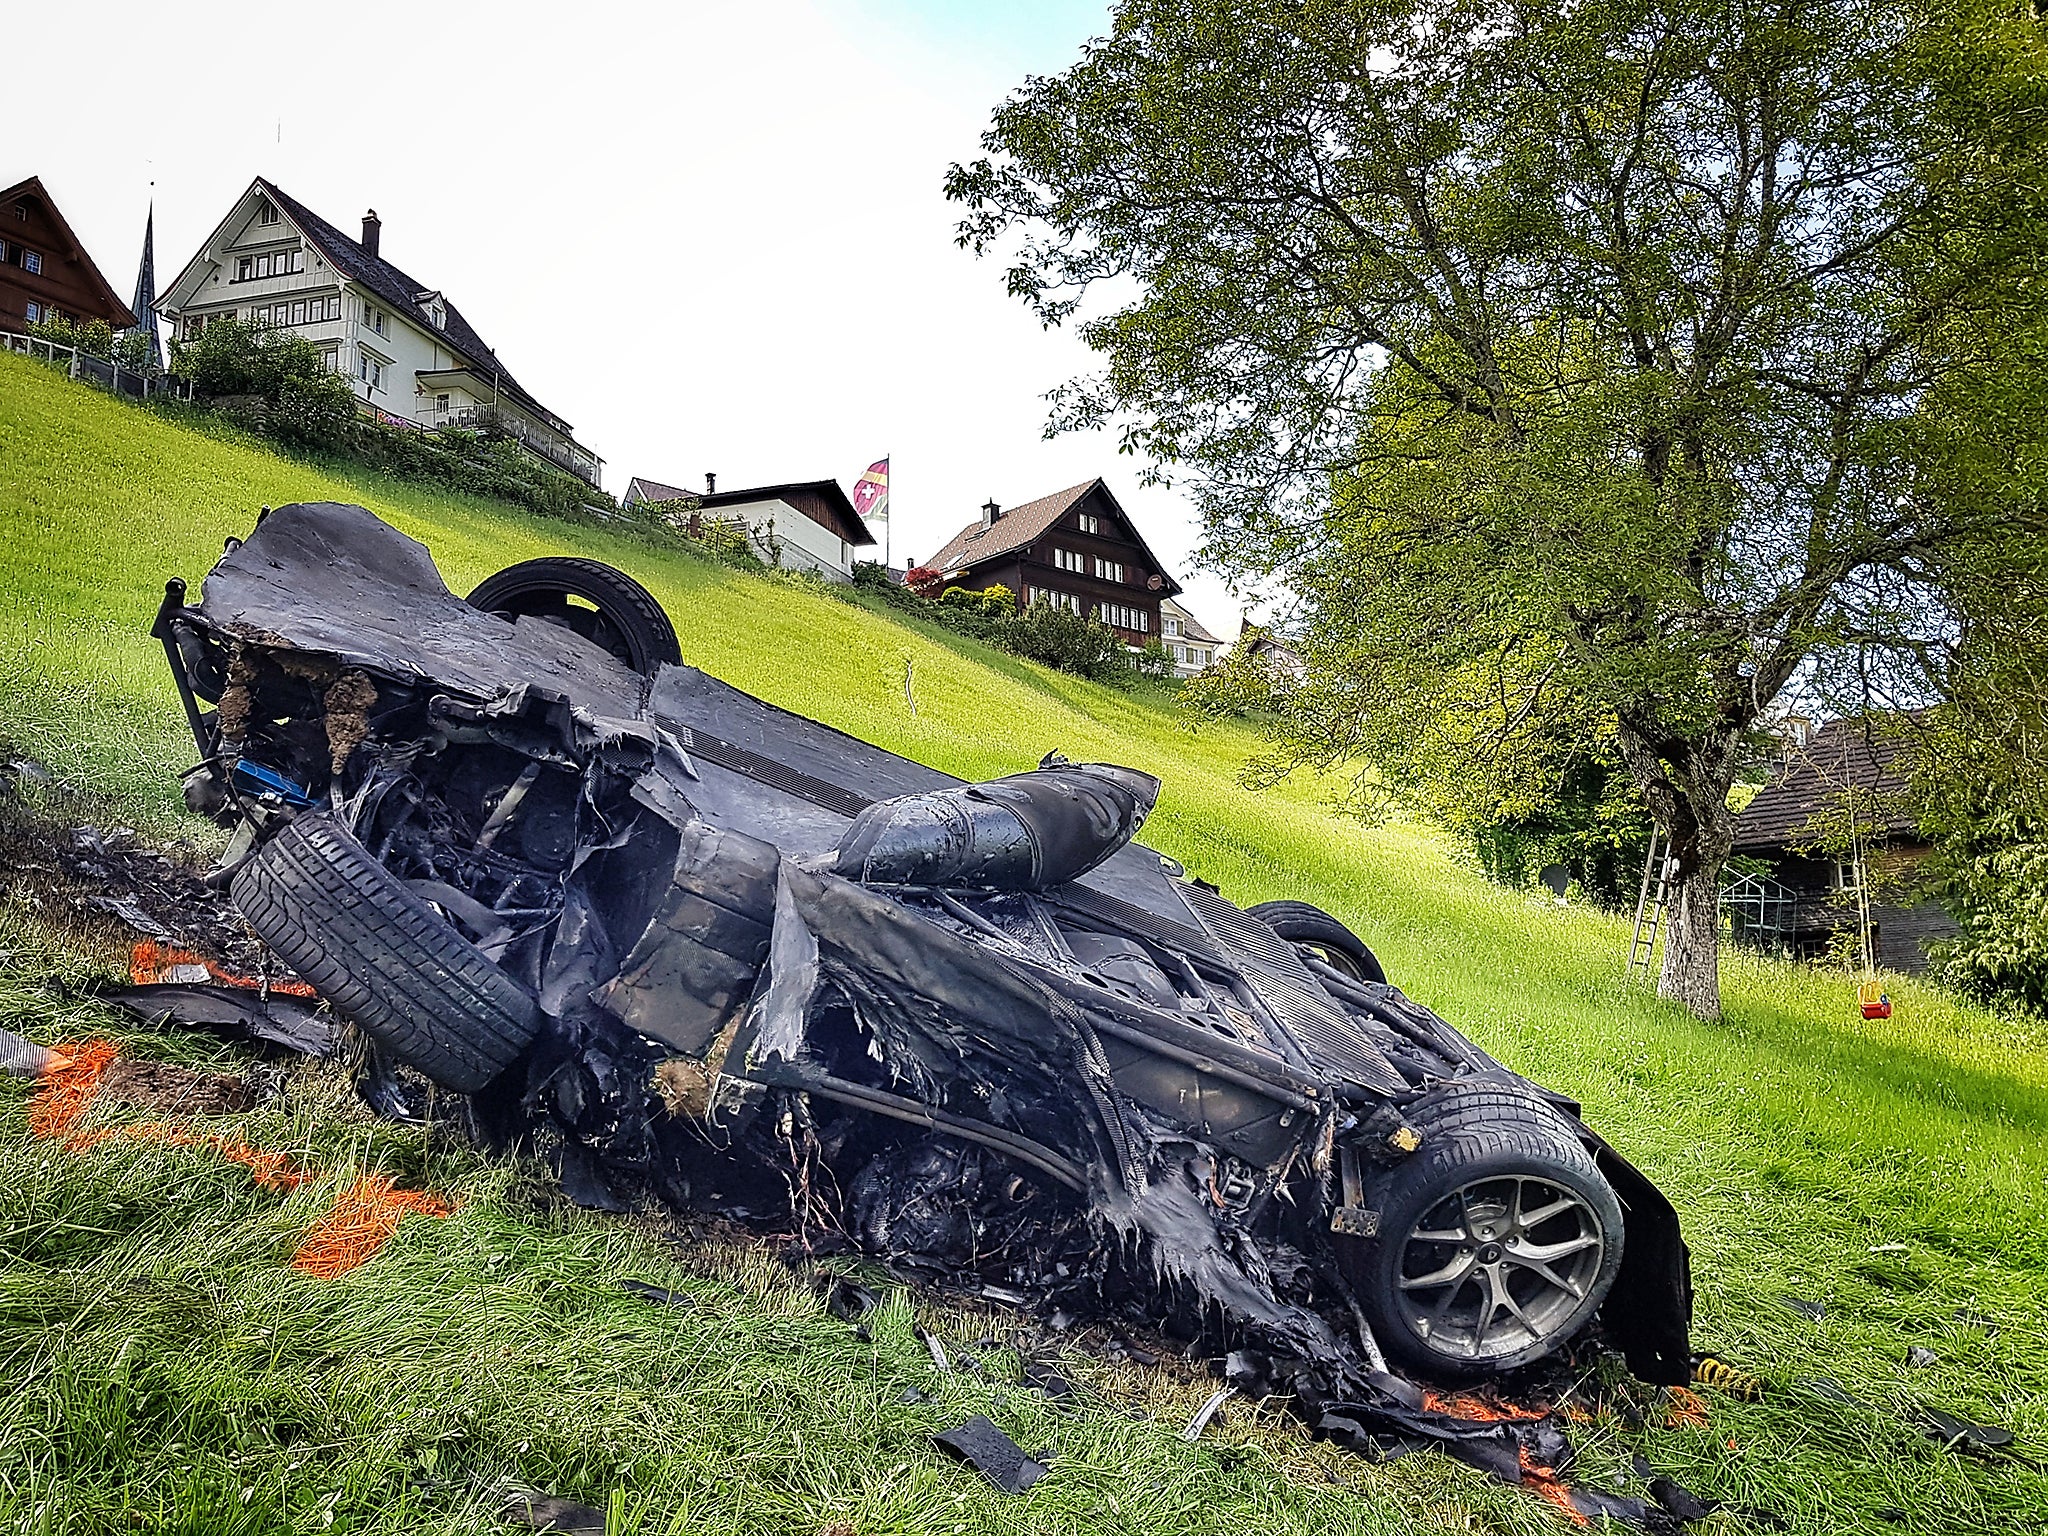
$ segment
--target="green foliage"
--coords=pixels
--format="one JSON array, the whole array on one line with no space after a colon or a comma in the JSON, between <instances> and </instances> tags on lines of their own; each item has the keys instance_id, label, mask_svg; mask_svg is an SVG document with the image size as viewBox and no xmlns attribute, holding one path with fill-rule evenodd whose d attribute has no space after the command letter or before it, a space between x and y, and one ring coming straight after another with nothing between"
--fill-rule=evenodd
<instances>
[{"instance_id":1,"label":"green foliage","mask_svg":"<svg viewBox=\"0 0 2048 1536\"><path fill-rule=\"evenodd\" d=\"M939 599L941 605L967 615L995 621L1007 620L1016 612L1016 596L1010 589L999 583L978 591L955 586L945 588Z\"/></svg>"},{"instance_id":2,"label":"green foliage","mask_svg":"<svg viewBox=\"0 0 2048 1536\"><path fill-rule=\"evenodd\" d=\"M1135 672L1129 654L1122 641L1100 621L1047 603L1031 603L1008 620L1002 640L1005 650L1093 681L1119 684L1128 682Z\"/></svg>"},{"instance_id":3,"label":"green foliage","mask_svg":"<svg viewBox=\"0 0 2048 1536\"><path fill-rule=\"evenodd\" d=\"M2048 341L2035 275L2048 244L2048 36L2023 7L1977 0L1942 7L1603 0L1563 8L1514 0L1132 0L1065 74L1032 78L996 110L983 159L951 170L963 244L1015 252L1006 283L1050 323L1074 318L1105 367L1055 395L1055 428L1121 427L1127 449L1186 467L1216 559L1250 579L1277 578L1306 600L1305 646L1321 677L1296 699L1283 749L1296 762L1361 769L1374 791L1416 794L1442 773L1490 780L1501 799L1551 797L1556 742L1605 736L1671 844L1678 880L1663 989L1713 1011L1717 876L1733 831L1725 802L1767 709L1793 688L1841 711L1937 688L1959 613L2048 532ZM1106 314L1080 307L1097 290L1116 295Z\"/></svg>"},{"instance_id":4,"label":"green foliage","mask_svg":"<svg viewBox=\"0 0 2048 1536\"><path fill-rule=\"evenodd\" d=\"M109 359L114 356L115 340L114 333L106 321L97 318L81 325L68 317L30 323L26 328L29 335L63 346L72 347L89 356Z\"/></svg>"}]
</instances>

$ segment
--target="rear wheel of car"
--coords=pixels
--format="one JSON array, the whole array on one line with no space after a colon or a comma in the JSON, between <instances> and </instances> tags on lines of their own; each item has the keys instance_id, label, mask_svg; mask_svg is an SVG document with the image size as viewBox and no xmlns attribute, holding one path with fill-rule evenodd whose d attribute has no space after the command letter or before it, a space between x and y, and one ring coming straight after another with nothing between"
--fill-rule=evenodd
<instances>
[{"instance_id":1,"label":"rear wheel of car","mask_svg":"<svg viewBox=\"0 0 2048 1536\"><path fill-rule=\"evenodd\" d=\"M542 1013L528 992L372 856L331 815L302 815L271 837L237 873L231 886L235 902L263 941L339 1012L400 1060L446 1088L470 1093L493 1081L525 1048L540 1028Z\"/></svg>"},{"instance_id":2,"label":"rear wheel of car","mask_svg":"<svg viewBox=\"0 0 2048 1536\"><path fill-rule=\"evenodd\" d=\"M681 664L679 643L671 620L654 597L628 574L598 561L572 557L543 557L515 564L485 579L467 598L469 605L510 621L527 616L564 625L645 676L652 676L663 664Z\"/></svg>"},{"instance_id":3,"label":"rear wheel of car","mask_svg":"<svg viewBox=\"0 0 2048 1536\"><path fill-rule=\"evenodd\" d=\"M1550 1355L1590 1322L1612 1285L1623 1254L1624 1217L1617 1197L1564 1116L1531 1090L1509 1083L1456 1085L1408 1109L1405 1117L1422 1135L1422 1145L1375 1181L1369 1195L1380 1213L1377 1238L1338 1240L1381 1345L1388 1355L1424 1375L1464 1377L1511 1370Z\"/></svg>"},{"instance_id":4,"label":"rear wheel of car","mask_svg":"<svg viewBox=\"0 0 2048 1536\"><path fill-rule=\"evenodd\" d=\"M1342 922L1311 903L1292 900L1275 900L1256 905L1246 910L1272 928L1278 936L1351 978L1385 985L1388 977L1373 951Z\"/></svg>"}]
</instances>

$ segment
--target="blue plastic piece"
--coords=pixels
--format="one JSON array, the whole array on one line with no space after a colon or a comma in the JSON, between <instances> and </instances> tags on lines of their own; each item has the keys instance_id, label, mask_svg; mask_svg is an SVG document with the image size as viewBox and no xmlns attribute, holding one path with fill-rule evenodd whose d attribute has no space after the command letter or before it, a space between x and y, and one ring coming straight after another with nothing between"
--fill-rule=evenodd
<instances>
[{"instance_id":1,"label":"blue plastic piece","mask_svg":"<svg viewBox=\"0 0 2048 1536\"><path fill-rule=\"evenodd\" d=\"M315 802L304 788L275 770L256 762L240 758L232 769L232 778L237 788L245 792L278 798L295 807L302 808L309 807Z\"/></svg>"}]
</instances>

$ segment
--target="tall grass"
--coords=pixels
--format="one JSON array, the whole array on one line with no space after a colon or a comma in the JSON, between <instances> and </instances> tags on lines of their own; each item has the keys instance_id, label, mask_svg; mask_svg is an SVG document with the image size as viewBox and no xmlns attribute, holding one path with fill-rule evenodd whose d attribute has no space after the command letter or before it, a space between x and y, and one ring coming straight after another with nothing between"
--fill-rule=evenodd
<instances>
[{"instance_id":1,"label":"tall grass","mask_svg":"<svg viewBox=\"0 0 2048 1536\"><path fill-rule=\"evenodd\" d=\"M1230 724L1190 725L1156 691L1105 689L861 607L695 560L642 540L289 462L252 443L199 434L0 355L0 735L143 825L175 826L174 775L191 752L147 625L169 574L195 581L262 505L317 498L360 501L429 544L456 591L515 559L568 550L621 564L674 614L687 660L761 696L968 778L1014 770L1052 749L1149 768L1167 781L1146 839L1243 902L1289 895L1317 901L1357 926L1403 986L1518 1068L1582 1098L1587 1115L1673 1195L1695 1250L1700 1340L1767 1378L1764 1403L1716 1401L1708 1429L1590 1432L1589 1475L1619 1478L1636 1448L1702 1494L1771 1509L1808 1531L2037 1529L2048 1516L2048 1481L1943 1453L1900 1420L1915 1400L2007 1425L2048 1456L2048 1390L2041 1382L2048 1271L2048 1074L2038 1037L1900 977L1893 1020L1865 1023L1843 978L1766 960L1728 961L1725 1022L1709 1026L1622 983L1626 935L1615 919L1489 886L1416 828L1364 829L1333 812L1315 782L1247 793L1236 774L1257 743ZM136 1150L68 1160L0 1131L0 1340L22 1385L0 1416L0 1504L75 1511L48 1528L235 1529L310 1529L482 1529L480 1482L516 1476L602 1498L622 1488L637 1529L791 1530L1388 1530L1539 1529L1552 1517L1430 1457L1379 1469L1313 1452L1268 1417L1237 1420L1231 1453L1182 1447L1113 1383L1070 1411L980 1377L929 1381L898 1313L862 1346L780 1277L711 1287L699 1312L650 1312L609 1289L623 1268L673 1273L660 1247L580 1216L537 1213L493 1170L379 1127L339 1130L303 1110L269 1129L361 1160L403 1155L465 1196L455 1221L409 1229L402 1247L330 1288L280 1277L276 1256L317 1197L262 1198L175 1152ZM923 1432L972 1407L986 1408L1030 1449L1056 1450L1055 1476L1024 1501L1004 1501L934 1458ZM1828 1377L1871 1406L1849 1411L1798 1384ZM1818 1325L1782 1304L1788 1293L1827 1304ZM1939 1365L1908 1371L1909 1344L1934 1348ZM934 1403L897 1401L913 1380Z\"/></svg>"}]
</instances>

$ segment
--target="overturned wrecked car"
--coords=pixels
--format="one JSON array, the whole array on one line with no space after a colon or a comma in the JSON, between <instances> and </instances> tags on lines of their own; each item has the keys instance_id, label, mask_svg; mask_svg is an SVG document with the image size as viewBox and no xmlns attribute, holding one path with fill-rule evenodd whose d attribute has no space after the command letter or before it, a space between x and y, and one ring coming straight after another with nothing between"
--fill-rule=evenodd
<instances>
[{"instance_id":1,"label":"overturned wrecked car","mask_svg":"<svg viewBox=\"0 0 2048 1536\"><path fill-rule=\"evenodd\" d=\"M393 1062L426 1078L484 1140L542 1149L586 1203L650 1194L1097 1312L1131 1310L1242 1355L1325 1411L1368 1392L1388 1366L1435 1381L1510 1372L1605 1339L1649 1382L1689 1377L1687 1255L1671 1205L1560 1096L1520 1078L1389 984L1368 947L1330 916L1298 901L1241 909L1134 840L1160 786L1144 772L1050 756L1031 770L971 785L772 706L683 664L670 620L630 577L589 560L530 560L455 598L420 545L356 506L304 503L273 511L209 573L196 606L172 580L157 625L203 761L187 778L187 800L237 829L219 877L258 934L355 1027L382 1082Z\"/></svg>"}]
</instances>

